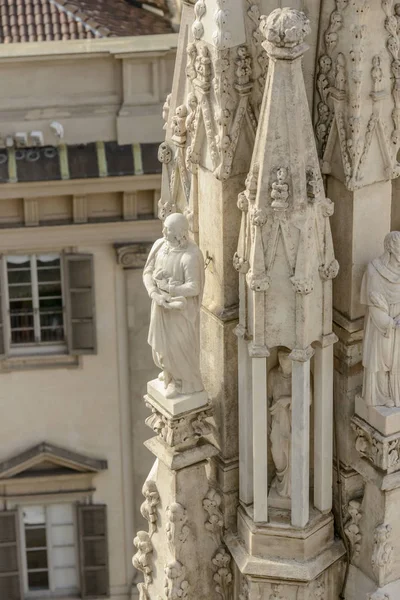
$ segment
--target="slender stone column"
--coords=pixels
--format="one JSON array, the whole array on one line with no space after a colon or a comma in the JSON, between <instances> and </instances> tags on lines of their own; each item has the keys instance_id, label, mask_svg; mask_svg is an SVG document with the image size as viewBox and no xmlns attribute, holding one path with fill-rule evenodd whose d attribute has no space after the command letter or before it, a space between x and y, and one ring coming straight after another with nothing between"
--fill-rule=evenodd
<instances>
[{"instance_id":1,"label":"slender stone column","mask_svg":"<svg viewBox=\"0 0 400 600\"><path fill-rule=\"evenodd\" d=\"M253 501L254 496L253 491L253 483L254 479L253 474L253 409L251 383L252 360L249 354L249 347L248 343L237 327L236 332L238 339L238 388L239 400L239 461L240 465L239 474L239 495L240 501L249 506Z\"/></svg>"},{"instance_id":2,"label":"slender stone column","mask_svg":"<svg viewBox=\"0 0 400 600\"><path fill-rule=\"evenodd\" d=\"M315 351L314 366L314 481L314 506L322 512L329 512L332 508L332 470L333 448L333 342L326 346L318 346Z\"/></svg>"},{"instance_id":3,"label":"slender stone column","mask_svg":"<svg viewBox=\"0 0 400 600\"><path fill-rule=\"evenodd\" d=\"M254 522L259 523L268 521L268 420L267 383L267 357L269 353L266 347L258 347L250 344L249 350L251 358L252 370L252 400L253 422L253 459L254 481Z\"/></svg>"},{"instance_id":4,"label":"slender stone column","mask_svg":"<svg viewBox=\"0 0 400 600\"><path fill-rule=\"evenodd\" d=\"M291 456L291 480L292 484L291 522L294 527L305 527L309 519L309 473L310 451L309 447L310 441L310 358L302 351L294 350L291 354L293 359L292 374L292 433Z\"/></svg>"}]
</instances>

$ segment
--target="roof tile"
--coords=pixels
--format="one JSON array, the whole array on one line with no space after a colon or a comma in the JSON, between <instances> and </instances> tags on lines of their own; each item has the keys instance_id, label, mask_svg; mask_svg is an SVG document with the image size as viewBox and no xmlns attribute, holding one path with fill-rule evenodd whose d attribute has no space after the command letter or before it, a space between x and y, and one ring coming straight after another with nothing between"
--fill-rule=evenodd
<instances>
[{"instance_id":1,"label":"roof tile","mask_svg":"<svg viewBox=\"0 0 400 600\"><path fill-rule=\"evenodd\" d=\"M95 37L126 36L169 33L173 31L168 19L157 15L137 6L130 4L128 0L0 0L0 43L13 43L25 41L43 41L79 39L91 39ZM153 0L154 4L163 8L167 15L166 0Z\"/></svg>"}]
</instances>

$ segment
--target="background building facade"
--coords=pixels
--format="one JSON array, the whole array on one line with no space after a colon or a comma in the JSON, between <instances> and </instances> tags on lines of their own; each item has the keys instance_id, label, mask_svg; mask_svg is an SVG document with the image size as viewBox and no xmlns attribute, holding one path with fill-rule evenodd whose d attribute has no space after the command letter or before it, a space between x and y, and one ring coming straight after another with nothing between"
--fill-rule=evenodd
<instances>
[{"instance_id":1,"label":"background building facade","mask_svg":"<svg viewBox=\"0 0 400 600\"><path fill-rule=\"evenodd\" d=\"M9 600L36 598L98 598L127 599L136 593L131 557L133 533L140 525L141 486L152 461L142 445L145 383L154 369L146 337L150 307L140 279L149 246L161 233L157 213L161 176L156 154L162 134L162 107L171 85L176 43L175 34L120 38L89 35L100 39L24 43L22 37L0 47L1 68L5 83L0 94L0 127L1 317L0 352L1 402L5 415L1 436L0 597ZM93 20L88 31L95 29Z\"/></svg>"}]
</instances>

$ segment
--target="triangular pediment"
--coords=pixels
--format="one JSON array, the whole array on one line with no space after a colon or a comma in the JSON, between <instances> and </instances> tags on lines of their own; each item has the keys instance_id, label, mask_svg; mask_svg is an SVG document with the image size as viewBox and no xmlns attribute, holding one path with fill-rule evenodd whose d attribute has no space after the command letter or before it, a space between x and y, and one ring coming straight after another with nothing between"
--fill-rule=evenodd
<instances>
[{"instance_id":1,"label":"triangular pediment","mask_svg":"<svg viewBox=\"0 0 400 600\"><path fill-rule=\"evenodd\" d=\"M8 479L18 477L34 477L64 474L89 473L95 473L107 469L107 461L94 458L63 448L46 443L41 443L10 458L0 461L0 480Z\"/></svg>"}]
</instances>

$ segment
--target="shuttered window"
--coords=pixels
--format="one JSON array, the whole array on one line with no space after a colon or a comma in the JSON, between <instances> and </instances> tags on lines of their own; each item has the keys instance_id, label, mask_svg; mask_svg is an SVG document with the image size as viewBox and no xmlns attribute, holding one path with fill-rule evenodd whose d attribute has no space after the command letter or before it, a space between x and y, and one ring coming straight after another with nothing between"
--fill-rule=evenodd
<instances>
[{"instance_id":1,"label":"shuttered window","mask_svg":"<svg viewBox=\"0 0 400 600\"><path fill-rule=\"evenodd\" d=\"M70 354L95 354L97 349L96 338L95 313L93 256L80 254L65 254L64 256L68 322L68 343Z\"/></svg>"},{"instance_id":2,"label":"shuttered window","mask_svg":"<svg viewBox=\"0 0 400 600\"><path fill-rule=\"evenodd\" d=\"M22 562L24 567L25 591L27 597L35 597L42 592L53 592L57 595L75 595L79 593L79 583L78 554L76 530L76 514L75 505L67 503L61 503L52 505L36 505L26 506L21 509L21 515L23 532L22 541L23 539Z\"/></svg>"},{"instance_id":3,"label":"shuttered window","mask_svg":"<svg viewBox=\"0 0 400 600\"><path fill-rule=\"evenodd\" d=\"M4 322L6 310L3 291L5 288L5 283L2 279L1 274L1 269L0 272L0 358L4 357L5 353L5 337Z\"/></svg>"},{"instance_id":4,"label":"shuttered window","mask_svg":"<svg viewBox=\"0 0 400 600\"><path fill-rule=\"evenodd\" d=\"M4 257L5 264L4 277L6 283L9 338L9 344L12 349L40 346L61 350L65 346L61 262L60 253L48 253L46 254L20 255L8 255Z\"/></svg>"},{"instance_id":5,"label":"shuttered window","mask_svg":"<svg viewBox=\"0 0 400 600\"><path fill-rule=\"evenodd\" d=\"M96 330L95 317L93 256L85 254L43 253L44 254L10 255L3 256L1 260L0 295L1 304L0 319L0 355L19 356L41 354L94 354L96 350Z\"/></svg>"},{"instance_id":6,"label":"shuttered window","mask_svg":"<svg viewBox=\"0 0 400 600\"><path fill-rule=\"evenodd\" d=\"M0 513L0 598L10 600L22 600L21 578L19 536L17 511L5 511Z\"/></svg>"},{"instance_id":7,"label":"shuttered window","mask_svg":"<svg viewBox=\"0 0 400 600\"><path fill-rule=\"evenodd\" d=\"M107 514L105 505L78 505L78 521L81 575L81 597L85 599L109 597L109 578L108 555Z\"/></svg>"}]
</instances>

